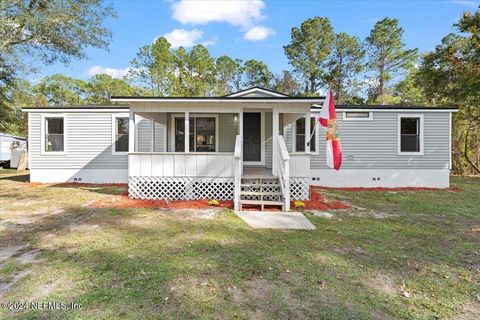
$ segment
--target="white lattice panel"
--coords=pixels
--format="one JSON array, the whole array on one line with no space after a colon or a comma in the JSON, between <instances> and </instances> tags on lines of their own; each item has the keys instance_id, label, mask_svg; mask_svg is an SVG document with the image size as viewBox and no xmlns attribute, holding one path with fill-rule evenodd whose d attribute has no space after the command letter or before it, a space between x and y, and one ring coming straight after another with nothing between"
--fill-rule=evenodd
<instances>
[{"instance_id":1,"label":"white lattice panel","mask_svg":"<svg viewBox=\"0 0 480 320\"><path fill-rule=\"evenodd\" d=\"M180 177L167 177L145 176L129 176L129 197L135 199L152 199L175 200L215 199L218 200L231 200L234 196L234 178L202 178Z\"/></svg>"},{"instance_id":2,"label":"white lattice panel","mask_svg":"<svg viewBox=\"0 0 480 320\"><path fill-rule=\"evenodd\" d=\"M299 178L291 177L290 180L290 196L291 200L307 200L310 198L309 185L309 178Z\"/></svg>"}]
</instances>

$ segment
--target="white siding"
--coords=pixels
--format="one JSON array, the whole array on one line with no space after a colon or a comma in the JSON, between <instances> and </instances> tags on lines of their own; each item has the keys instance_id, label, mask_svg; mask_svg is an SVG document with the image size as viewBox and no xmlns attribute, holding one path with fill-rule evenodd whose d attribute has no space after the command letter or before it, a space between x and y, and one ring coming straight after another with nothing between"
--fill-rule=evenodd
<instances>
[{"instance_id":1,"label":"white siding","mask_svg":"<svg viewBox=\"0 0 480 320\"><path fill-rule=\"evenodd\" d=\"M30 120L29 127L30 169L78 169L82 168L89 169L127 169L128 160L126 155L112 155L112 112L66 112L58 112L65 114L65 127L67 153L59 155L41 154L41 119L41 113L33 112L29 114ZM48 115L55 115L51 111Z\"/></svg>"},{"instance_id":2,"label":"white siding","mask_svg":"<svg viewBox=\"0 0 480 320\"><path fill-rule=\"evenodd\" d=\"M342 169L399 169L403 168L416 169L448 169L449 165L449 112L423 112L419 110L415 114L424 114L424 155L398 155L398 114L404 114L401 110L397 112L389 112L373 111L373 120L343 121L343 113L337 109L337 121L342 145L343 155ZM324 130L320 129L317 136L319 140L319 154L311 156L311 169L327 169L325 155ZM285 131L286 141L288 149L292 150L292 128L287 127Z\"/></svg>"}]
</instances>

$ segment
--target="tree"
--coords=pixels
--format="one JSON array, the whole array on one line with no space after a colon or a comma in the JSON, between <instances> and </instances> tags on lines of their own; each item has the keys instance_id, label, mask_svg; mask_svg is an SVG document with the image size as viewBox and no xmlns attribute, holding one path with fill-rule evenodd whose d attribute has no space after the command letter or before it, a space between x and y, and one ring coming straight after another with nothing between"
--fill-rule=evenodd
<instances>
[{"instance_id":1,"label":"tree","mask_svg":"<svg viewBox=\"0 0 480 320\"><path fill-rule=\"evenodd\" d=\"M175 57L171 49L171 44L163 37L158 37L152 45L147 45L141 48L134 59L130 62L131 66L126 78L133 80L135 82L145 85L150 89L152 95L165 96L171 95L174 86L175 78L174 67L175 69Z\"/></svg>"},{"instance_id":2,"label":"tree","mask_svg":"<svg viewBox=\"0 0 480 320\"><path fill-rule=\"evenodd\" d=\"M283 70L282 75L282 77L276 77L274 81L275 81L274 90L280 92L285 93L285 94L294 96L299 94L300 92L300 83L296 82L289 70Z\"/></svg>"},{"instance_id":3,"label":"tree","mask_svg":"<svg viewBox=\"0 0 480 320\"><path fill-rule=\"evenodd\" d=\"M224 55L216 59L216 85L215 94L220 96L232 93L234 88L238 92L241 88L241 80L243 71L242 64L241 66L242 61L238 59L233 59L225 55Z\"/></svg>"},{"instance_id":4,"label":"tree","mask_svg":"<svg viewBox=\"0 0 480 320\"><path fill-rule=\"evenodd\" d=\"M306 20L301 24L300 28L294 27L291 32L291 40L290 44L284 47L284 51L290 63L293 67L295 72L300 76L305 83L305 92L311 95L316 93L320 86L327 84L325 69L326 71L325 63L331 52L334 35L333 29L328 18L315 17Z\"/></svg>"},{"instance_id":5,"label":"tree","mask_svg":"<svg viewBox=\"0 0 480 320\"><path fill-rule=\"evenodd\" d=\"M327 63L328 67L328 72L327 79L330 84L335 96L335 100L338 104L342 104L347 101L349 96L355 95L358 90L358 76L363 68L363 60L365 52L359 39L351 36L345 33L335 34L335 37L332 47L332 51Z\"/></svg>"},{"instance_id":6,"label":"tree","mask_svg":"<svg viewBox=\"0 0 480 320\"><path fill-rule=\"evenodd\" d=\"M136 90L128 83L122 79L116 79L106 74L98 74L88 79L88 85L86 89L86 96L87 94L86 102L90 104L106 104L110 103L110 97L115 95L120 96L124 95L125 96L132 95L136 94Z\"/></svg>"},{"instance_id":7,"label":"tree","mask_svg":"<svg viewBox=\"0 0 480 320\"><path fill-rule=\"evenodd\" d=\"M272 72L270 71L268 67L264 62L252 59L246 61L244 65L245 80L244 85L248 87L257 86L268 89L272 88L273 82L274 77Z\"/></svg>"},{"instance_id":8,"label":"tree","mask_svg":"<svg viewBox=\"0 0 480 320\"><path fill-rule=\"evenodd\" d=\"M85 81L58 74L43 78L34 88L33 91L38 94L44 97L48 105L54 105L58 104L63 105L80 105L85 104L88 91L88 85Z\"/></svg>"},{"instance_id":9,"label":"tree","mask_svg":"<svg viewBox=\"0 0 480 320\"><path fill-rule=\"evenodd\" d=\"M473 13L465 12L459 22L454 25L459 33L452 33L443 38L441 44L436 47L434 51L430 52L423 56L416 80L417 85L421 86L430 102L442 106L454 106L459 107L459 112L454 116L453 130L453 154L459 154L463 158L454 158L453 165L456 171L462 173L480 173L480 108L478 104L480 100L480 41L479 37L480 23L480 12ZM463 170L468 165L472 170Z\"/></svg>"},{"instance_id":10,"label":"tree","mask_svg":"<svg viewBox=\"0 0 480 320\"><path fill-rule=\"evenodd\" d=\"M106 49L110 39L110 33L103 25L104 20L115 15L112 5L106 5L100 0L81 1L73 0L55 1L39 0L1 0L0 5L0 130L15 133L9 130L19 117L15 110L19 110L12 99L15 97L14 90L18 88L17 78L19 74L33 71L28 62L37 61L47 64L51 64L57 61L67 64L73 58L86 58L85 47L90 47Z\"/></svg>"},{"instance_id":11,"label":"tree","mask_svg":"<svg viewBox=\"0 0 480 320\"><path fill-rule=\"evenodd\" d=\"M73 58L86 58L85 46L106 49L110 39L110 33L103 25L104 19L115 16L114 10L111 5L105 5L102 0L79 1L72 0L58 1L34 0L25 1L15 0L1 0L0 5L0 54L3 58L17 55L33 57L38 57L44 64L50 64L56 61L67 63Z\"/></svg>"},{"instance_id":12,"label":"tree","mask_svg":"<svg viewBox=\"0 0 480 320\"><path fill-rule=\"evenodd\" d=\"M418 68L411 68L405 79L401 81L394 85L393 90L393 96L397 97L399 101L394 104L404 105L417 106L427 105L428 101L425 95L423 88L418 85L415 81L418 73Z\"/></svg>"},{"instance_id":13,"label":"tree","mask_svg":"<svg viewBox=\"0 0 480 320\"><path fill-rule=\"evenodd\" d=\"M215 59L210 54L207 48L202 45L195 45L186 57L187 76L184 79L186 86L186 90L185 94L188 96L208 96L212 94L216 83L216 78Z\"/></svg>"},{"instance_id":14,"label":"tree","mask_svg":"<svg viewBox=\"0 0 480 320\"><path fill-rule=\"evenodd\" d=\"M386 18L377 22L366 39L367 49L369 61L368 62L368 67L374 74L372 83L374 85L370 88L369 95L369 101L384 103L381 98L387 93L386 90L390 81L402 71L411 67L417 56L417 49L407 50L404 49L405 45L402 41L403 32L403 28L400 27L397 19Z\"/></svg>"}]
</instances>

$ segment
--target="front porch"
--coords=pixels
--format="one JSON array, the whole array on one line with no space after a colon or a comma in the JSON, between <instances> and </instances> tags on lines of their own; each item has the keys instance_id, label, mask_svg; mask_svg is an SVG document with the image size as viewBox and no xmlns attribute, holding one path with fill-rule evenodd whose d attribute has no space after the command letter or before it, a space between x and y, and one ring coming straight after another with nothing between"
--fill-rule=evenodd
<instances>
[{"instance_id":1,"label":"front porch","mask_svg":"<svg viewBox=\"0 0 480 320\"><path fill-rule=\"evenodd\" d=\"M302 134L303 144L297 138L296 145L302 145L302 152L288 152L284 137L285 129L298 119L310 119L310 99L290 101L285 98L259 99L234 98L199 99L194 101L181 99L158 99L151 101L130 103L128 139L129 143L128 161L129 193L130 198L175 200L192 199L205 199L234 200L235 210L240 210L242 205L281 205L285 211L290 210L290 200L309 199L310 169L310 134ZM304 132L311 132L311 121L304 121Z\"/></svg>"}]
</instances>

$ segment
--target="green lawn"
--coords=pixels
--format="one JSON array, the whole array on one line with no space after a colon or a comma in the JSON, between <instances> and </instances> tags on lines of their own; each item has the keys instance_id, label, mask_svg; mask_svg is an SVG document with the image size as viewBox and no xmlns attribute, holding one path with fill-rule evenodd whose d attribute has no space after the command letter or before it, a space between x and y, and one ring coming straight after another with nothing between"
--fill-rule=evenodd
<instances>
[{"instance_id":1,"label":"green lawn","mask_svg":"<svg viewBox=\"0 0 480 320\"><path fill-rule=\"evenodd\" d=\"M0 265L0 285L14 281L16 275L31 271L9 289L0 292L0 301L54 301L83 304L81 310L23 311L0 310L0 318L57 319L107 319L111 318L140 319L159 318L172 319L195 318L277 319L282 318L323 319L479 319L480 312L480 178L453 178L452 184L458 191L349 192L333 190L322 191L327 198L345 201L360 208L355 210L336 212L331 220L307 215L318 229L313 231L251 230L230 211L223 211L213 219L201 219L195 215L150 209L96 209L88 206L92 202L125 191L120 187L64 187L24 183L25 173L0 169L0 250L26 244L30 245ZM22 264L17 258L21 252L40 249L35 260Z\"/></svg>"}]
</instances>

